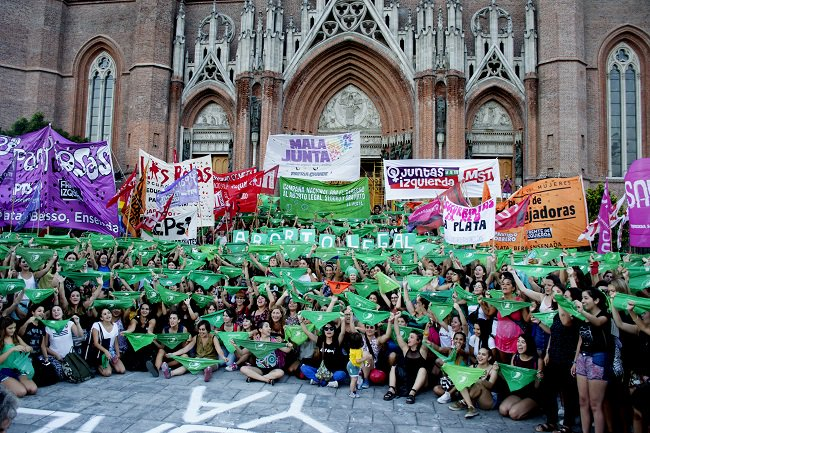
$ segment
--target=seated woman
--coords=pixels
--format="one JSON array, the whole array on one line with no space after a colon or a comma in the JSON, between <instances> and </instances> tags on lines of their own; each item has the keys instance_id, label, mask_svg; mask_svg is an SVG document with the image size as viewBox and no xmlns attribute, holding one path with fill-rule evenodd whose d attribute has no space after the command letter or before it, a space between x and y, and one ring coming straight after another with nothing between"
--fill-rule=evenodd
<instances>
[{"instance_id":1,"label":"seated woman","mask_svg":"<svg viewBox=\"0 0 819 460\"><path fill-rule=\"evenodd\" d=\"M112 370L117 373L121 374L125 372L125 368L120 359L120 345L117 339L121 329L112 321L113 317L111 310L107 308L103 308L100 313L100 321L96 322L90 327L91 339L85 359L93 368L95 365L99 375L105 377L112 375Z\"/></svg>"},{"instance_id":2,"label":"seated woman","mask_svg":"<svg viewBox=\"0 0 819 460\"><path fill-rule=\"evenodd\" d=\"M253 380L259 381L273 385L275 381L281 379L285 374L282 368L284 366L286 353L290 352L290 347L285 347L273 351L262 358L250 356L249 364L241 367L240 372L246 376L246 382ZM271 327L269 322L264 321L259 330L259 336L253 340L262 341L268 341L276 343L282 343L282 336L275 335L271 335ZM241 349L237 348L237 353L248 354L252 354L246 349Z\"/></svg>"},{"instance_id":3,"label":"seated woman","mask_svg":"<svg viewBox=\"0 0 819 460\"><path fill-rule=\"evenodd\" d=\"M497 380L498 372L498 364L494 363L489 349L485 347L481 347L478 351L477 358L477 363L472 366L484 370L484 376L471 386L458 392L462 399L448 406L450 410L459 410L468 409L464 418L471 418L481 414L476 410L474 402L477 402L477 406L482 410L491 410L498 407L498 396L496 392L492 391Z\"/></svg>"},{"instance_id":4,"label":"seated woman","mask_svg":"<svg viewBox=\"0 0 819 460\"><path fill-rule=\"evenodd\" d=\"M466 348L466 337L464 333L460 331L455 333L451 341L451 349L446 349L436 346L433 342L428 345L440 353L448 356L452 350L457 350L455 357L450 363L461 366L470 366L471 356ZM451 379L448 376L440 377L440 383L433 387L433 392L440 397L436 400L444 405L452 400L451 396L456 390ZM434 364L438 371L437 375L441 375L440 369L444 363L440 358L436 358Z\"/></svg>"},{"instance_id":5,"label":"seated woman","mask_svg":"<svg viewBox=\"0 0 819 460\"><path fill-rule=\"evenodd\" d=\"M386 381L386 374L389 370L388 358L383 347L390 338L392 328L388 327L385 333L381 335L377 335L378 330L376 325L364 325L364 348L367 352L364 364L362 368L363 379L361 389L369 388L372 374L372 383L380 385Z\"/></svg>"},{"instance_id":6,"label":"seated woman","mask_svg":"<svg viewBox=\"0 0 819 460\"><path fill-rule=\"evenodd\" d=\"M55 365L62 363L66 355L73 351L75 339L82 337L83 333L80 323L79 316L73 315L70 320L60 331L56 331L50 328L46 328L46 335L43 340L45 352ZM50 312L52 320L57 321L63 320L64 316L61 305L54 305ZM62 379L62 370L59 375Z\"/></svg>"},{"instance_id":7,"label":"seated woman","mask_svg":"<svg viewBox=\"0 0 819 460\"><path fill-rule=\"evenodd\" d=\"M389 322L393 323L393 330L396 341L403 355L396 365L392 366L390 370L388 392L382 397L387 402L398 396L406 396L406 404L414 404L418 392L426 386L427 380L427 372L425 365L429 349L422 347L422 334L414 330L409 333L409 339L405 342L401 335L398 323L400 313L391 314ZM396 389L397 385L402 389L399 393ZM426 324L425 334L429 327L429 323ZM406 391L407 385L411 387L409 391Z\"/></svg>"},{"instance_id":8,"label":"seated woman","mask_svg":"<svg viewBox=\"0 0 819 460\"><path fill-rule=\"evenodd\" d=\"M344 381L347 375L346 370L347 357L342 352L342 343L345 333L345 328L337 328L333 322L325 324L322 329L322 336L320 337L308 330L306 326L307 320L303 319L301 323L302 330L306 333L310 341L316 344L312 359L305 360L305 364L301 364L301 371L312 385L328 386L337 389L340 381ZM326 376L317 375L317 371L321 366L321 362L330 373Z\"/></svg>"},{"instance_id":9,"label":"seated woman","mask_svg":"<svg viewBox=\"0 0 819 460\"><path fill-rule=\"evenodd\" d=\"M3 317L0 321L0 343L2 347L0 351L0 383L8 389L18 397L37 394L37 385L31 380L34 373L33 366L28 354L33 351L32 347L25 345L16 333L16 323L9 317Z\"/></svg>"},{"instance_id":10,"label":"seated woman","mask_svg":"<svg viewBox=\"0 0 819 460\"><path fill-rule=\"evenodd\" d=\"M178 313L172 311L168 316L168 324L162 328L160 333L165 334L172 334L188 332L182 324L179 319ZM172 367L181 366L178 362L167 357L167 350L165 346L157 341L157 355L154 364L156 368L160 368L165 365Z\"/></svg>"},{"instance_id":11,"label":"seated woman","mask_svg":"<svg viewBox=\"0 0 819 460\"><path fill-rule=\"evenodd\" d=\"M131 371L147 371L154 377L158 377L158 370L154 364L157 353L157 348L153 343L136 350L132 350L123 356L123 360L126 368ZM128 329L124 332L146 334L154 334L156 323L156 319L149 304L143 303L135 317L131 320Z\"/></svg>"},{"instance_id":12,"label":"seated woman","mask_svg":"<svg viewBox=\"0 0 819 460\"><path fill-rule=\"evenodd\" d=\"M527 417L538 408L537 393L542 375L543 361L538 357L534 340L531 335L519 335L517 342L517 352L511 357L510 364L513 366L531 369L537 369L538 373L535 381L522 388L515 391L510 394L504 399L499 408L500 416L509 417L514 420L521 420Z\"/></svg>"},{"instance_id":13,"label":"seated woman","mask_svg":"<svg viewBox=\"0 0 819 460\"><path fill-rule=\"evenodd\" d=\"M195 349L196 358L218 359L223 362L227 363L228 359L223 353L217 337L211 334L211 326L209 322L205 321L199 321L196 327L198 332L185 346L178 350L167 355L170 356L182 356L187 354L191 350ZM188 371L183 365L171 371L167 364L163 363L161 369L163 374L166 379L186 373ZM204 368L204 381L209 382L215 370L219 368L217 364Z\"/></svg>"}]
</instances>

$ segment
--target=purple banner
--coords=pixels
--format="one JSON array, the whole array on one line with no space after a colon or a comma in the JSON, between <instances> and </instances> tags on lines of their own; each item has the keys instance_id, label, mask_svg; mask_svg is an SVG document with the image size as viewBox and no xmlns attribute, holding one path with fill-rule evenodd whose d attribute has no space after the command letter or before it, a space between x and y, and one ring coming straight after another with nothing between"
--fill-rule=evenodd
<instances>
[{"instance_id":1,"label":"purple banner","mask_svg":"<svg viewBox=\"0 0 819 460\"><path fill-rule=\"evenodd\" d=\"M110 149L107 142L85 143L74 143L64 138L48 126L38 131L15 137L0 136L0 226L16 225L25 218L24 213L37 196L36 191L40 188L39 203L33 203L33 211L22 228L35 228L56 227L92 231L118 236L120 228L118 223L116 207L106 207L105 203L115 194L115 188Z\"/></svg>"},{"instance_id":2,"label":"purple banner","mask_svg":"<svg viewBox=\"0 0 819 460\"><path fill-rule=\"evenodd\" d=\"M625 177L625 193L627 198L628 208L627 212L630 228L629 238L631 247L650 247L650 158L641 158L632 163Z\"/></svg>"},{"instance_id":3,"label":"purple banner","mask_svg":"<svg viewBox=\"0 0 819 460\"><path fill-rule=\"evenodd\" d=\"M612 208L608 186L608 182L606 181L598 215L599 230L597 252L600 254L611 252L611 224L610 217L612 212Z\"/></svg>"}]
</instances>

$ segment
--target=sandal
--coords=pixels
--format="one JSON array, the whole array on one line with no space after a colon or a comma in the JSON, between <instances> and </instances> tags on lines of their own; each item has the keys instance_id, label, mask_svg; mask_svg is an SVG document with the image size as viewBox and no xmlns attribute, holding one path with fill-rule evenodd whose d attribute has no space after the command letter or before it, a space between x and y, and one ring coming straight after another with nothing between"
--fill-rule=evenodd
<instances>
[{"instance_id":1,"label":"sandal","mask_svg":"<svg viewBox=\"0 0 819 460\"><path fill-rule=\"evenodd\" d=\"M564 425L558 425L555 431L555 432L560 433L571 433L572 431L570 428Z\"/></svg>"},{"instance_id":2,"label":"sandal","mask_svg":"<svg viewBox=\"0 0 819 460\"><path fill-rule=\"evenodd\" d=\"M413 404L415 403L416 395L415 393L417 393L415 389L411 389L409 393L405 400L406 404Z\"/></svg>"},{"instance_id":3,"label":"sandal","mask_svg":"<svg viewBox=\"0 0 819 460\"><path fill-rule=\"evenodd\" d=\"M552 423L542 423L535 426L535 432L548 432L548 433L556 431L559 427Z\"/></svg>"},{"instance_id":4,"label":"sandal","mask_svg":"<svg viewBox=\"0 0 819 460\"><path fill-rule=\"evenodd\" d=\"M386 401L390 401L394 399L397 395L393 386L389 386L388 388L388 392L382 398Z\"/></svg>"}]
</instances>

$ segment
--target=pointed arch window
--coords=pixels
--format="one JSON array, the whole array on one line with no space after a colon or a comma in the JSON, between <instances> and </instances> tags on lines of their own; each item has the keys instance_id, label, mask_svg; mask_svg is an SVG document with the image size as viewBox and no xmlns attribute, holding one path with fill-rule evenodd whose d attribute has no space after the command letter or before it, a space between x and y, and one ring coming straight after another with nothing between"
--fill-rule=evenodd
<instances>
[{"instance_id":1,"label":"pointed arch window","mask_svg":"<svg viewBox=\"0 0 819 460\"><path fill-rule=\"evenodd\" d=\"M611 53L607 62L608 73L607 84L609 174L609 177L624 177L631 163L642 156L641 135L640 66L637 54L627 45L621 42Z\"/></svg>"},{"instance_id":2,"label":"pointed arch window","mask_svg":"<svg viewBox=\"0 0 819 460\"><path fill-rule=\"evenodd\" d=\"M113 120L114 100L114 94L116 82L116 66L114 61L108 53L104 52L95 58L89 70L88 79L88 94L86 124L85 134L91 141L110 140Z\"/></svg>"}]
</instances>

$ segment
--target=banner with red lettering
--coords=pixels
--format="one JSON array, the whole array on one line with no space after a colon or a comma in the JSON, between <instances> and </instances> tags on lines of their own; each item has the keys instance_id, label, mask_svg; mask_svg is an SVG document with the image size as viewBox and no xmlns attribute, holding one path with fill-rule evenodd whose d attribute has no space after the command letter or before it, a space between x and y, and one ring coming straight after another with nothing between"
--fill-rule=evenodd
<instances>
[{"instance_id":1,"label":"banner with red lettering","mask_svg":"<svg viewBox=\"0 0 819 460\"><path fill-rule=\"evenodd\" d=\"M238 212L253 212L257 209L255 205L258 194L264 192L261 186L265 173L254 167L224 174L214 173L214 181L215 201L214 214L217 219L230 210L231 204L238 204ZM278 167L274 167L269 173L273 176L273 190L277 185L277 175Z\"/></svg>"},{"instance_id":2,"label":"banner with red lettering","mask_svg":"<svg viewBox=\"0 0 819 460\"><path fill-rule=\"evenodd\" d=\"M457 184L461 184L466 197L482 197L484 181L488 183L491 196L498 199L501 195L501 187L499 171L499 164L497 159L474 160L417 160L384 160L384 176L385 200L431 199Z\"/></svg>"},{"instance_id":3,"label":"banner with red lettering","mask_svg":"<svg viewBox=\"0 0 819 460\"><path fill-rule=\"evenodd\" d=\"M156 194L164 189L187 172L193 169L197 169L197 181L199 193L199 200L195 205L197 209L197 219L199 226L214 226L214 205L215 201L214 186L211 157L208 155L177 163L167 163L141 150L139 151L140 171L143 167L147 176L146 187L146 210L158 209ZM172 217L187 207L182 205L181 207L171 208L168 215Z\"/></svg>"},{"instance_id":4,"label":"banner with red lettering","mask_svg":"<svg viewBox=\"0 0 819 460\"><path fill-rule=\"evenodd\" d=\"M494 197L474 207L462 206L451 202L448 198L443 198L442 203L443 225L445 230L444 239L447 243L463 245L483 243L491 240L495 234L495 202Z\"/></svg>"}]
</instances>

